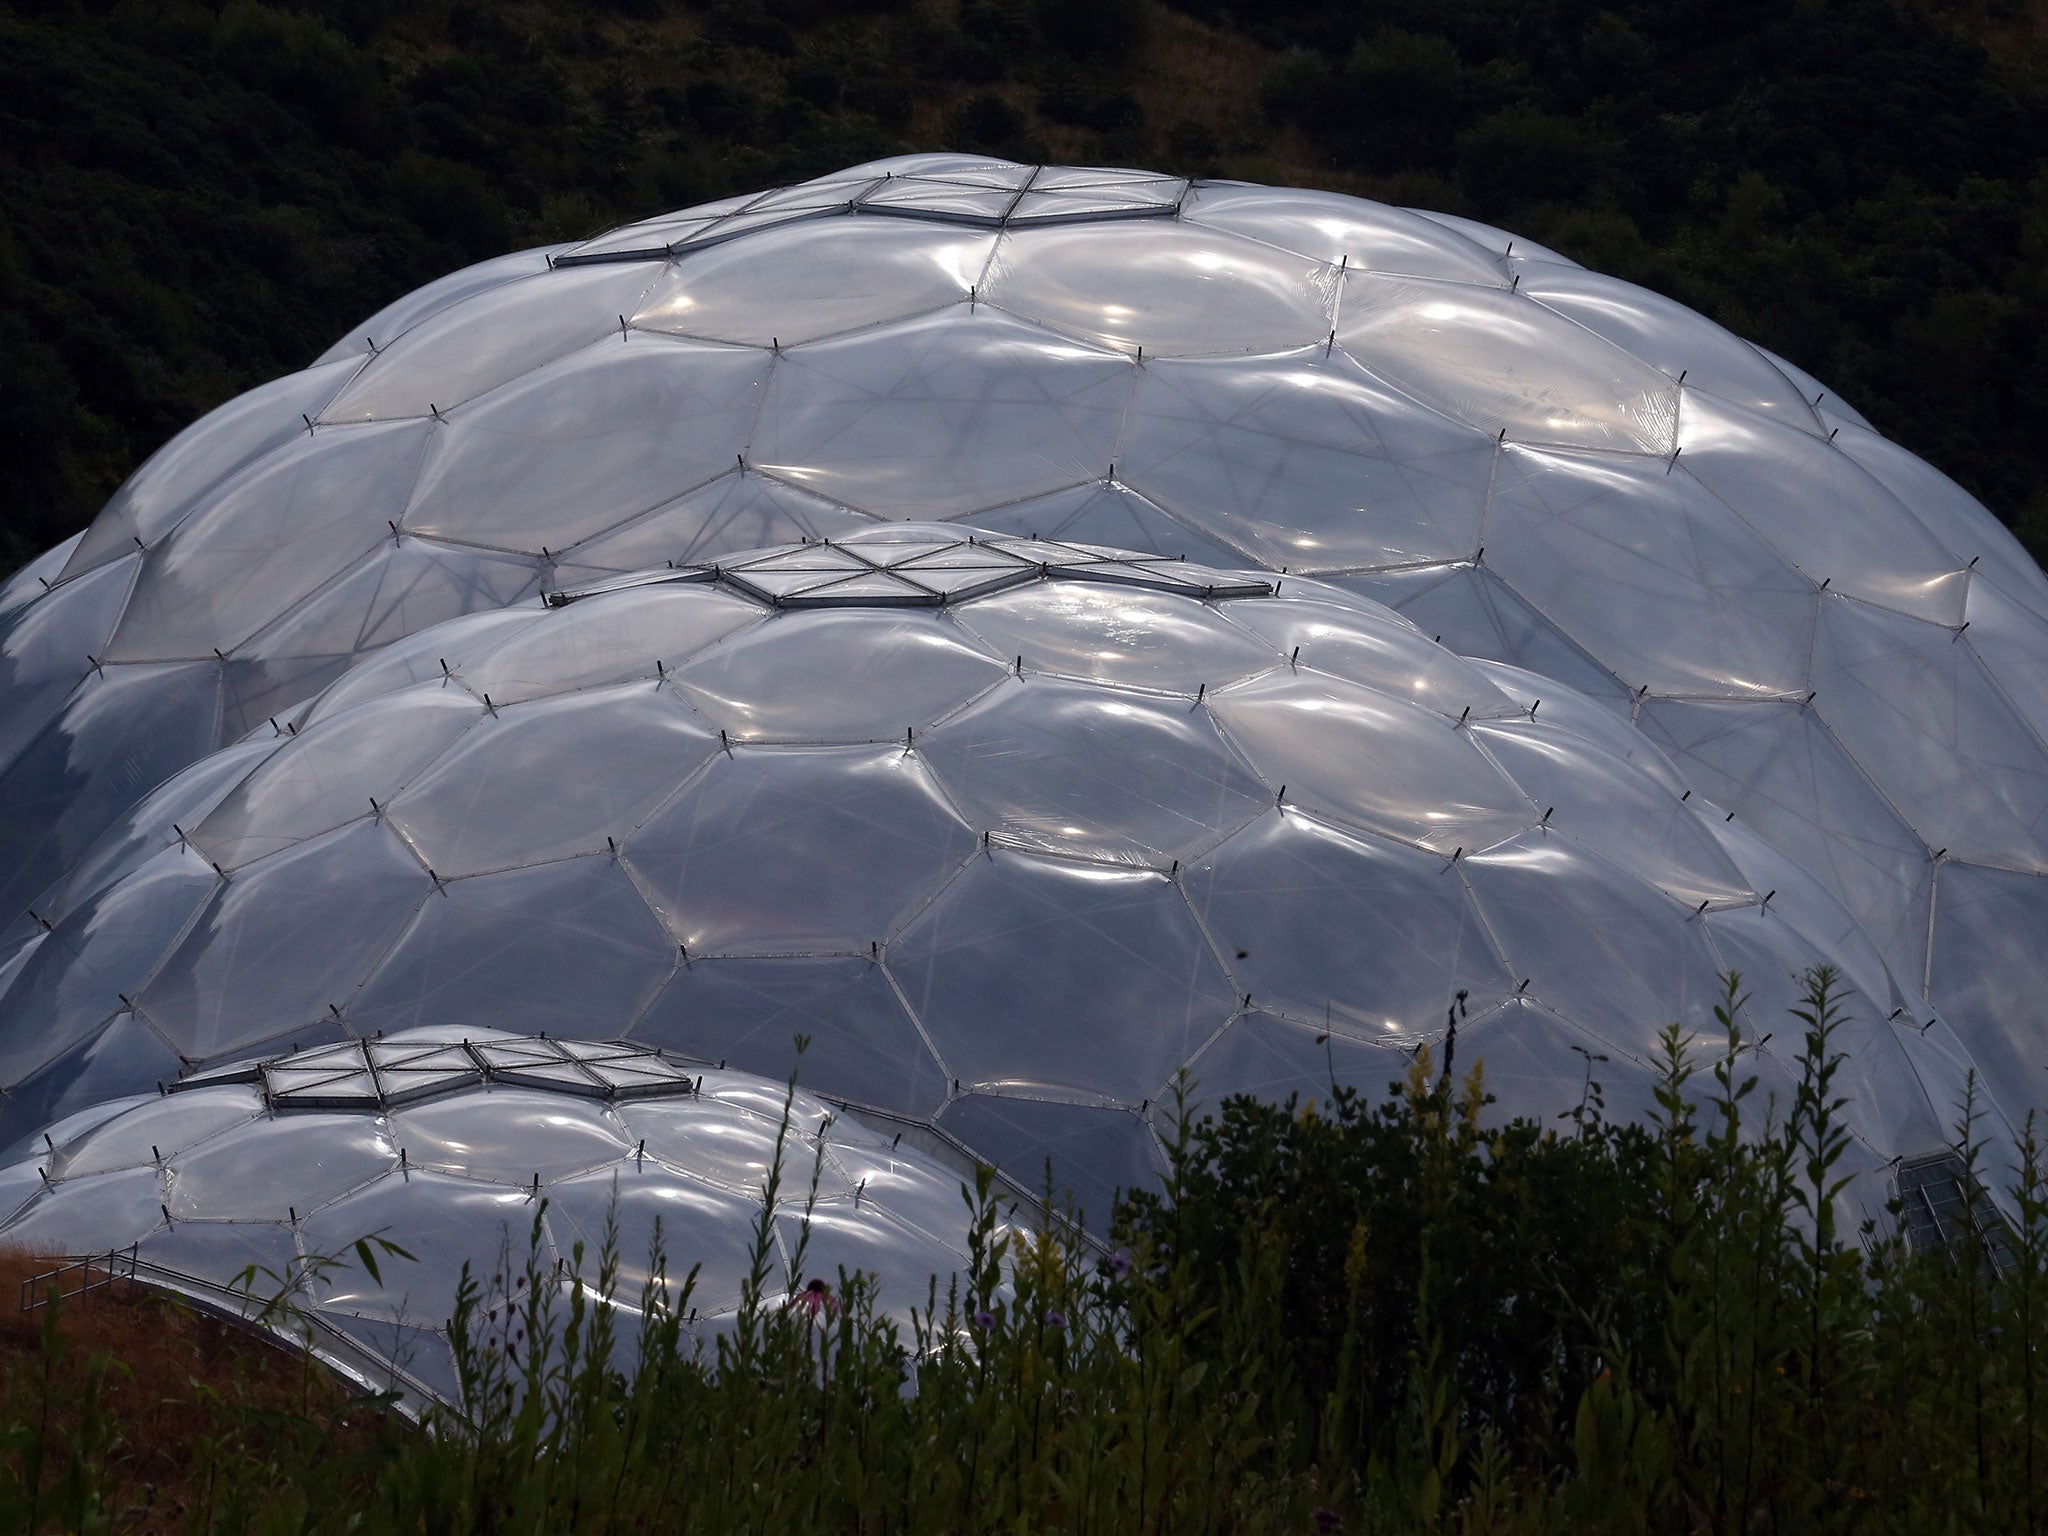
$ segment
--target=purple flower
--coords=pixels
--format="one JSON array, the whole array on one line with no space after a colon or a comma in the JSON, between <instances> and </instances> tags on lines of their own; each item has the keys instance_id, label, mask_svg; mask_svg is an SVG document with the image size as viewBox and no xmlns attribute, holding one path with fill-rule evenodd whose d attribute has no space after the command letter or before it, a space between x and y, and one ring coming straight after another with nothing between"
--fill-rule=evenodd
<instances>
[{"instance_id":1,"label":"purple flower","mask_svg":"<svg viewBox=\"0 0 2048 1536\"><path fill-rule=\"evenodd\" d=\"M988 1331L994 1327L997 1320L994 1313L985 1308L977 1310L973 1317L974 1326L983 1331Z\"/></svg>"},{"instance_id":2,"label":"purple flower","mask_svg":"<svg viewBox=\"0 0 2048 1536\"><path fill-rule=\"evenodd\" d=\"M1121 1276L1127 1272L1132 1262L1127 1252L1119 1251L1110 1256L1107 1262L1109 1269L1114 1275Z\"/></svg>"},{"instance_id":3,"label":"purple flower","mask_svg":"<svg viewBox=\"0 0 2048 1536\"><path fill-rule=\"evenodd\" d=\"M1056 1310L1051 1310L1044 1314L1044 1321L1045 1325L1055 1330L1063 1330L1066 1326L1067 1320L1063 1312Z\"/></svg>"},{"instance_id":4,"label":"purple flower","mask_svg":"<svg viewBox=\"0 0 2048 1536\"><path fill-rule=\"evenodd\" d=\"M821 1316L829 1318L836 1315L839 1309L838 1299L832 1294L822 1279L812 1278L802 1291L791 1297L789 1303L790 1308L801 1313L810 1321L818 1321Z\"/></svg>"},{"instance_id":5,"label":"purple flower","mask_svg":"<svg viewBox=\"0 0 2048 1536\"><path fill-rule=\"evenodd\" d=\"M1312 1521L1319 1536L1328 1536L1342 1527L1342 1518L1335 1510L1325 1507L1319 1507L1313 1512Z\"/></svg>"}]
</instances>

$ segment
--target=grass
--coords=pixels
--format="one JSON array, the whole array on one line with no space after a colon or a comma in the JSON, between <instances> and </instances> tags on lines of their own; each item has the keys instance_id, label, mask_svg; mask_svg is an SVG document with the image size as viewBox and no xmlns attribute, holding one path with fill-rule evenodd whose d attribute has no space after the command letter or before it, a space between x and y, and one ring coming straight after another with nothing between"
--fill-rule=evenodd
<instances>
[{"instance_id":1,"label":"grass","mask_svg":"<svg viewBox=\"0 0 2048 1536\"><path fill-rule=\"evenodd\" d=\"M1383 1097L1338 1088L1317 1105L1238 1102L1180 1132L1165 1189L1121 1204L1108 1246L1088 1241L1049 1201L1033 1227L1005 1222L987 1174L965 1192L972 1268L899 1330L857 1274L808 1290L779 1271L764 1214L739 1324L707 1351L688 1343L689 1275L622 1297L613 1284L556 1287L537 1263L504 1304L489 1285L465 1283L454 1326L464 1402L409 1430L252 1342L222 1344L219 1371L149 1438L150 1392L114 1402L112 1363L78 1362L84 1336L154 1389L191 1371L192 1346L136 1320L177 1311L145 1298L98 1291L9 1334L0 1529L426 1532L1673 1532L2043 1532L2048 1512L2048 1191L2031 1134L2016 1170L1983 1169L1973 1105L1959 1105L1953 1150L1965 1179L2012 1183L2005 1257L1995 1263L1980 1233L1927 1252L1885 1229L1843 1230L1834 1212L1845 1143L1833 1042L1847 1007L1832 974L1809 977L1795 1101L1761 1106L1734 1031L1711 1053L1666 1032L1658 1113L1647 1127L1605 1123L1596 1091L1559 1124L1488 1127L1482 1067L1458 1079L1423 1052ZM166 1453L190 1464L176 1516L133 1495Z\"/></svg>"}]
</instances>

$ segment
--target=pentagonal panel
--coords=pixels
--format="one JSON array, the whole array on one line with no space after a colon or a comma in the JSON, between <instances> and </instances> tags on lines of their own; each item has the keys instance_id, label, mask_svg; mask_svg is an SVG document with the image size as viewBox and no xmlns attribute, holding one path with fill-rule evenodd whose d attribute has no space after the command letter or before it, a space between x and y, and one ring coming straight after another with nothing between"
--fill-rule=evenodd
<instances>
[{"instance_id":1,"label":"pentagonal panel","mask_svg":"<svg viewBox=\"0 0 2048 1536\"><path fill-rule=\"evenodd\" d=\"M943 517L1100 476L1110 462L1135 369L1129 361L982 309L972 314L951 312L872 333L787 351L778 359L750 461L813 491L869 512L896 518Z\"/></svg>"},{"instance_id":2,"label":"pentagonal panel","mask_svg":"<svg viewBox=\"0 0 2048 1536\"><path fill-rule=\"evenodd\" d=\"M1028 675L1000 689L935 730L919 750L972 823L1009 841L1046 851L1149 864L1190 855L1267 804L1267 791L1218 734L1207 713L1182 701L1156 701L1077 683Z\"/></svg>"},{"instance_id":3,"label":"pentagonal panel","mask_svg":"<svg viewBox=\"0 0 2048 1536\"><path fill-rule=\"evenodd\" d=\"M40 1134L66 1118L106 1112L106 1106L142 1088L154 1094L157 1084L175 1079L184 1065L159 1034L134 1013L123 1013L87 1037L24 1082L13 1084L0 1100L0 1156L28 1155L31 1145L40 1146Z\"/></svg>"},{"instance_id":4,"label":"pentagonal panel","mask_svg":"<svg viewBox=\"0 0 2048 1536\"><path fill-rule=\"evenodd\" d=\"M26 1252L102 1254L126 1250L162 1223L162 1175L154 1167L98 1175L72 1186L71 1199L60 1205L46 1196L30 1201L7 1225L8 1244Z\"/></svg>"},{"instance_id":5,"label":"pentagonal panel","mask_svg":"<svg viewBox=\"0 0 2048 1536\"><path fill-rule=\"evenodd\" d=\"M415 920L348 1007L357 1033L390 1032L424 1026L558 1031L565 1019L581 1020L580 1034L600 1036L622 1034L672 968L675 948L616 860L602 854L446 883L423 903Z\"/></svg>"},{"instance_id":6,"label":"pentagonal panel","mask_svg":"<svg viewBox=\"0 0 2048 1536\"><path fill-rule=\"evenodd\" d=\"M1234 1000L1175 883L1163 877L998 852L972 863L891 946L888 966L952 1073L965 1084L1072 1091L1135 1105L1156 1095L1169 1076L1227 1018Z\"/></svg>"},{"instance_id":7,"label":"pentagonal panel","mask_svg":"<svg viewBox=\"0 0 2048 1536\"><path fill-rule=\"evenodd\" d=\"M1940 470L1865 426L1843 425L1835 439L1836 445L1894 494L1948 551L1967 564L1979 580L1988 575L2010 596L2037 614L2048 615L2048 577L2009 529ZM1980 582L1972 581L1971 596L1975 596Z\"/></svg>"},{"instance_id":8,"label":"pentagonal panel","mask_svg":"<svg viewBox=\"0 0 2048 1536\"><path fill-rule=\"evenodd\" d=\"M452 617L510 606L538 592L542 581L542 562L460 549L402 536L384 542L357 563L236 648L235 663L308 657L346 662ZM275 704L279 714L295 706L316 688L303 685ZM288 676L288 669L272 667L273 676Z\"/></svg>"},{"instance_id":9,"label":"pentagonal panel","mask_svg":"<svg viewBox=\"0 0 2048 1536\"><path fill-rule=\"evenodd\" d=\"M83 537L81 531L36 555L0 582L0 618L10 618L49 592L61 576L66 562L76 550Z\"/></svg>"},{"instance_id":10,"label":"pentagonal panel","mask_svg":"<svg viewBox=\"0 0 2048 1536\"><path fill-rule=\"evenodd\" d=\"M1452 722L1393 696L1330 677L1291 671L1258 678L1223 692L1207 705L1269 783L1285 788L1288 801L1447 854L1460 847L1479 848L1507 838L1536 819L1527 800Z\"/></svg>"},{"instance_id":11,"label":"pentagonal panel","mask_svg":"<svg viewBox=\"0 0 2048 1536\"><path fill-rule=\"evenodd\" d=\"M1540 1005L1522 1001L1507 1004L1460 1027L1453 1066L1458 1078L1476 1066L1482 1066L1484 1087L1498 1101L1485 1112L1488 1123L1503 1124L1515 1119L1535 1120L1562 1135L1571 1134L1577 1116L1608 1122L1645 1121L1656 1111L1652 1074L1601 1040L1577 1028Z\"/></svg>"},{"instance_id":12,"label":"pentagonal panel","mask_svg":"<svg viewBox=\"0 0 2048 1536\"><path fill-rule=\"evenodd\" d=\"M1513 989L1455 870L1442 859L1399 845L1347 836L1298 813L1274 812L1187 867L1184 877L1189 899L1239 986L1260 1007L1364 1039L1409 1039L1442 1026L1446 1010L1461 993L1484 1001Z\"/></svg>"},{"instance_id":13,"label":"pentagonal panel","mask_svg":"<svg viewBox=\"0 0 2048 1536\"><path fill-rule=\"evenodd\" d=\"M705 772L628 839L626 858L683 946L691 955L865 950L940 885L974 846L975 838L926 771L923 756L892 747L744 749L715 758Z\"/></svg>"},{"instance_id":14,"label":"pentagonal panel","mask_svg":"<svg viewBox=\"0 0 2048 1536\"><path fill-rule=\"evenodd\" d=\"M315 362L317 367L342 358L356 361L386 346L422 321L484 291L550 272L552 252L541 247L491 258L468 266L428 283L379 310L348 335L339 340Z\"/></svg>"},{"instance_id":15,"label":"pentagonal panel","mask_svg":"<svg viewBox=\"0 0 2048 1536\"><path fill-rule=\"evenodd\" d=\"M219 736L223 739L245 739L260 726L269 729L273 739L286 728L279 717L289 718L306 697L338 679L348 668L347 656L303 657L229 659L220 666Z\"/></svg>"},{"instance_id":16,"label":"pentagonal panel","mask_svg":"<svg viewBox=\"0 0 2048 1536\"><path fill-rule=\"evenodd\" d=\"M305 434L305 424L358 369L354 359L333 364L324 359L308 369L262 385L222 405L174 437L127 480L97 516L57 571L45 573L51 580L67 580L134 552L137 543L152 547L213 490L267 454Z\"/></svg>"},{"instance_id":17,"label":"pentagonal panel","mask_svg":"<svg viewBox=\"0 0 2048 1536\"><path fill-rule=\"evenodd\" d=\"M761 1113L747 1114L713 1108L701 1099L653 1099L623 1103L616 1114L637 1147L644 1141L647 1153L685 1168L692 1175L730 1193L761 1199L770 1173L780 1163L783 1173L782 1200L801 1200L817 1155L815 1144L805 1144L823 1107L812 1101L802 1107L782 1086L757 1081L751 1085L761 1090ZM779 1111L791 1104L791 1126L785 1134Z\"/></svg>"},{"instance_id":18,"label":"pentagonal panel","mask_svg":"<svg viewBox=\"0 0 2048 1536\"><path fill-rule=\"evenodd\" d=\"M2007 699L2037 735L2048 740L2048 670L2037 659L2048 652L2048 620L2012 597L1992 580L1973 576L1967 606L1969 629L1959 640L1974 652Z\"/></svg>"},{"instance_id":19,"label":"pentagonal panel","mask_svg":"<svg viewBox=\"0 0 2048 1536\"><path fill-rule=\"evenodd\" d=\"M1669 455L1675 443L1679 393L1672 380L1603 339L1527 298L1500 290L1359 272L1345 275L1339 303L1336 343L1372 373L1459 421L1514 440Z\"/></svg>"},{"instance_id":20,"label":"pentagonal panel","mask_svg":"<svg viewBox=\"0 0 2048 1536\"><path fill-rule=\"evenodd\" d=\"M894 1319L899 1329L910 1326L912 1312L924 1312L932 1301L934 1281L942 1298L956 1273L964 1267L966 1241L958 1234L951 1241L960 1252L935 1247L931 1238L894 1220L874 1204L843 1199L819 1204L806 1216L785 1214L777 1217L777 1227L792 1267L788 1276L791 1291L802 1290L811 1279L823 1280L831 1291L840 1292L846 1278L858 1273L871 1278L879 1312Z\"/></svg>"},{"instance_id":21,"label":"pentagonal panel","mask_svg":"<svg viewBox=\"0 0 2048 1536\"><path fill-rule=\"evenodd\" d=\"M424 467L402 524L406 529L476 544L533 552L567 545L667 501L724 472L744 449L758 411L771 359L754 350L685 344L642 336L597 344L458 411Z\"/></svg>"},{"instance_id":22,"label":"pentagonal panel","mask_svg":"<svg viewBox=\"0 0 2048 1536\"><path fill-rule=\"evenodd\" d=\"M698 1059L718 1061L773 1081L786 1081L793 1075L802 1086L897 1114L925 1116L946 1098L948 1080L877 962L865 956L693 959L677 971L634 1029L632 1038ZM799 1053L798 1037L809 1042Z\"/></svg>"},{"instance_id":23,"label":"pentagonal panel","mask_svg":"<svg viewBox=\"0 0 2048 1536\"><path fill-rule=\"evenodd\" d=\"M978 282L997 240L994 234L909 221L859 220L799 223L697 253L669 268L631 319L636 327L758 346L791 345L965 301Z\"/></svg>"},{"instance_id":24,"label":"pentagonal panel","mask_svg":"<svg viewBox=\"0 0 2048 1536\"><path fill-rule=\"evenodd\" d=\"M1514 447L1503 452L1493 483L1485 538L1488 563L1533 607L1631 684L1661 692L1771 695L1804 690L1816 601L1814 585L1690 477L1667 473L1664 465L1613 455L1571 454Z\"/></svg>"},{"instance_id":25,"label":"pentagonal panel","mask_svg":"<svg viewBox=\"0 0 2048 1536\"><path fill-rule=\"evenodd\" d=\"M838 1172L847 1188L863 1190L908 1229L922 1234L934 1242L957 1247L963 1243L962 1216L966 1209L963 1193L970 1182L944 1165L935 1165L901 1144L902 1138L859 1138L836 1135L828 1153L828 1164Z\"/></svg>"},{"instance_id":26,"label":"pentagonal panel","mask_svg":"<svg viewBox=\"0 0 2048 1536\"><path fill-rule=\"evenodd\" d=\"M1191 224L1148 222L1012 232L999 245L981 296L1006 309L1101 344L1143 349L1147 355L1278 352L1318 339L1329 331L1331 271L1322 263Z\"/></svg>"},{"instance_id":27,"label":"pentagonal panel","mask_svg":"<svg viewBox=\"0 0 2048 1536\"><path fill-rule=\"evenodd\" d=\"M1491 436L1419 406L1363 373L1346 357L1317 348L1279 359L1149 363L1134 396L1118 464L1119 475L1176 515L1242 548L1268 566L1309 571L1451 559L1475 546L1494 454Z\"/></svg>"},{"instance_id":28,"label":"pentagonal panel","mask_svg":"<svg viewBox=\"0 0 2048 1536\"><path fill-rule=\"evenodd\" d=\"M731 640L674 672L673 685L711 722L737 740L807 742L898 740L957 708L1004 677L1005 665L960 631L888 612L850 610L786 614Z\"/></svg>"},{"instance_id":29,"label":"pentagonal panel","mask_svg":"<svg viewBox=\"0 0 2048 1536\"><path fill-rule=\"evenodd\" d=\"M1732 955L1731 946L1720 941L1724 917L1737 930L1752 922L1760 930L1789 930L1779 947L1788 951L1797 943L1836 968L1846 986L1860 995L1859 1010L1883 1019L1904 1008L1923 1023L1926 1011L1919 968L1909 973L1895 963L1901 958L1884 954L1834 890L1796 858L1741 820L1725 820L1709 824L1749 885L1763 900L1759 906L1709 913L1708 929L1723 957L1724 968L1739 969L1754 996L1748 1013L1760 1031L1773 1028L1784 1015L1784 994L1759 984L1765 979ZM1805 963L1790 965L1783 974L1793 975L1807 968ZM1924 963L1924 952L1909 957Z\"/></svg>"},{"instance_id":30,"label":"pentagonal panel","mask_svg":"<svg viewBox=\"0 0 2048 1536\"><path fill-rule=\"evenodd\" d=\"M477 725L428 773L392 800L390 815L435 873L449 877L595 851L624 834L716 749L716 739L688 717L666 692L642 686L572 694L501 710ZM605 764L601 775L587 771L593 761Z\"/></svg>"},{"instance_id":31,"label":"pentagonal panel","mask_svg":"<svg viewBox=\"0 0 2048 1536\"><path fill-rule=\"evenodd\" d=\"M1833 1087L1849 1101L1848 1124L1890 1156L1931 1149L1944 1143L1949 1113L1930 1096L1928 1082L1907 1057L1904 1038L1918 1036L1926 1005L1900 1013L1888 990L1866 992L1850 977L1838 977L1834 994L1841 1009L1829 1048L1841 1055ZM1805 1027L1792 1011L1808 1006L1810 978L1817 968L1831 963L1830 952L1808 942L1777 909L1777 900L1769 906L1708 913L1703 920L1723 972L1738 975L1746 1001L1742 1030L1752 1040L1775 1034L1784 1060L1796 1062ZM1753 1063L1743 1063L1737 1073L1751 1071ZM1720 1055L1710 1040L1706 1053ZM1790 1099L1781 1101L1781 1112L1790 1108Z\"/></svg>"},{"instance_id":32,"label":"pentagonal panel","mask_svg":"<svg viewBox=\"0 0 2048 1536\"><path fill-rule=\"evenodd\" d=\"M1497 252L1505 270L1521 271L1536 263L1576 269L1579 265L1556 251L1520 236L1514 236L1496 227L1466 217L1420 209L1413 209L1419 216L1473 242L1489 253Z\"/></svg>"}]
</instances>

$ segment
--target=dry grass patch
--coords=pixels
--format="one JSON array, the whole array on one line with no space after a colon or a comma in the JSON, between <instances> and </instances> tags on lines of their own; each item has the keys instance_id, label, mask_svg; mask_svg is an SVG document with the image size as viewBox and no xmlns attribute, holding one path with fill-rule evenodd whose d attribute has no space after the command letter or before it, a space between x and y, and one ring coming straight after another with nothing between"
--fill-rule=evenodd
<instances>
[{"instance_id":1,"label":"dry grass patch","mask_svg":"<svg viewBox=\"0 0 2048 1536\"><path fill-rule=\"evenodd\" d=\"M110 1516L110 1529L141 1532L184 1530L218 1497L224 1484L284 1466L310 1442L323 1458L358 1459L397 1428L394 1419L319 1364L251 1329L205 1314L174 1295L123 1279L62 1297L56 1306L22 1310L23 1287L58 1266L49 1256L0 1247L0 1419L13 1436L0 1444L0 1505L29 1499L28 1477L37 1472L44 1515L31 1529L71 1527L65 1483ZM75 1273L63 1282L69 1291L80 1282Z\"/></svg>"}]
</instances>

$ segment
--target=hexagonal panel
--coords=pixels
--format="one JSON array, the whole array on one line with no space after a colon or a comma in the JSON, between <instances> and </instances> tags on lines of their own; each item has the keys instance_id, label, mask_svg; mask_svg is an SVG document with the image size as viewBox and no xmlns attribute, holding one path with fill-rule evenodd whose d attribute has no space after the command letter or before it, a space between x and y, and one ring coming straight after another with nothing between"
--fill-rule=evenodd
<instances>
[{"instance_id":1,"label":"hexagonal panel","mask_svg":"<svg viewBox=\"0 0 2048 1536\"><path fill-rule=\"evenodd\" d=\"M746 748L716 757L704 773L632 835L625 845L627 861L684 947L693 955L860 950L882 937L944 881L975 846L975 838L927 772L924 754L890 748Z\"/></svg>"},{"instance_id":2,"label":"hexagonal panel","mask_svg":"<svg viewBox=\"0 0 2048 1536\"><path fill-rule=\"evenodd\" d=\"M1506 839L1538 818L1526 799L1455 724L1404 700L1331 677L1290 670L1257 678L1219 693L1207 705L1266 781L1285 790L1289 802L1449 855L1461 847L1476 849Z\"/></svg>"},{"instance_id":3,"label":"hexagonal panel","mask_svg":"<svg viewBox=\"0 0 2048 1536\"><path fill-rule=\"evenodd\" d=\"M675 947L616 859L596 855L445 883L422 904L417 917L346 1008L353 1028L361 1033L392 1032L427 1025L450 1029L560 1030L565 1019L580 1020L582 1033L601 1037L623 1033L674 966Z\"/></svg>"},{"instance_id":4,"label":"hexagonal panel","mask_svg":"<svg viewBox=\"0 0 2048 1536\"><path fill-rule=\"evenodd\" d=\"M1195 861L1183 872L1189 901L1223 956L1238 987L1259 1006L1336 1033L1405 1043L1442 1027L1446 1010L1461 992L1482 1003L1514 988L1455 870L1441 859L1404 846L1349 836L1301 814L1275 811Z\"/></svg>"},{"instance_id":5,"label":"hexagonal panel","mask_svg":"<svg viewBox=\"0 0 2048 1536\"><path fill-rule=\"evenodd\" d=\"M802 1087L898 1114L925 1117L946 1099L948 1080L877 962L863 956L694 959L679 969L633 1029L634 1039L782 1082L794 1075ZM800 1055L795 1044L800 1035L809 1041Z\"/></svg>"},{"instance_id":6,"label":"hexagonal panel","mask_svg":"<svg viewBox=\"0 0 2048 1536\"><path fill-rule=\"evenodd\" d=\"M981 294L995 305L1102 345L1143 348L1147 356L1280 352L1320 338L1328 332L1333 273L1325 265L1221 232L1183 224L1147 221L1011 232L1001 241Z\"/></svg>"},{"instance_id":7,"label":"hexagonal panel","mask_svg":"<svg viewBox=\"0 0 2048 1536\"><path fill-rule=\"evenodd\" d=\"M1348 357L1316 348L1270 359L1149 362L1135 395L1118 461L1118 475L1179 517L1249 552L1266 567L1314 571L1454 558L1475 546L1496 447L1490 435L1424 408L1363 373Z\"/></svg>"},{"instance_id":8,"label":"hexagonal panel","mask_svg":"<svg viewBox=\"0 0 2048 1536\"><path fill-rule=\"evenodd\" d=\"M1207 714L1183 701L1159 701L1074 682L1028 675L996 691L934 731L918 749L974 825L1017 845L1087 857L1153 865L1190 855L1264 808L1266 789L1219 735Z\"/></svg>"},{"instance_id":9,"label":"hexagonal panel","mask_svg":"<svg viewBox=\"0 0 2048 1536\"><path fill-rule=\"evenodd\" d=\"M772 360L755 350L689 344L641 335L598 343L451 414L400 522L408 530L526 552L561 548L665 502L723 473L747 447Z\"/></svg>"},{"instance_id":10,"label":"hexagonal panel","mask_svg":"<svg viewBox=\"0 0 2048 1536\"><path fill-rule=\"evenodd\" d=\"M1129 361L1008 318L985 306L973 312L953 311L841 340L786 351L778 360L750 460L806 489L872 513L897 518L943 517L1100 476L1111 461L1124 406L1136 370Z\"/></svg>"},{"instance_id":11,"label":"hexagonal panel","mask_svg":"<svg viewBox=\"0 0 2048 1536\"><path fill-rule=\"evenodd\" d=\"M998 852L972 863L890 946L888 967L951 1071L966 1084L1071 1091L1134 1105L1157 1095L1163 1083L1228 1016L1235 1000L1174 882L1160 876Z\"/></svg>"},{"instance_id":12,"label":"hexagonal panel","mask_svg":"<svg viewBox=\"0 0 2048 1536\"><path fill-rule=\"evenodd\" d=\"M993 234L910 221L857 219L794 224L701 252L671 266L631 318L635 327L758 346L794 345L862 327L905 318L965 299L978 283L997 239Z\"/></svg>"},{"instance_id":13,"label":"hexagonal panel","mask_svg":"<svg viewBox=\"0 0 2048 1536\"><path fill-rule=\"evenodd\" d=\"M446 878L595 851L622 837L717 748L717 741L664 691L642 686L577 693L503 709L480 723L429 772L393 799L388 814L436 873ZM603 775L585 771L594 760L605 763Z\"/></svg>"},{"instance_id":14,"label":"hexagonal panel","mask_svg":"<svg viewBox=\"0 0 2048 1536\"><path fill-rule=\"evenodd\" d=\"M907 730L926 728L1002 679L1006 666L962 630L884 611L784 613L688 663L673 674L674 687L708 720L738 741L812 742L901 740Z\"/></svg>"}]
</instances>

